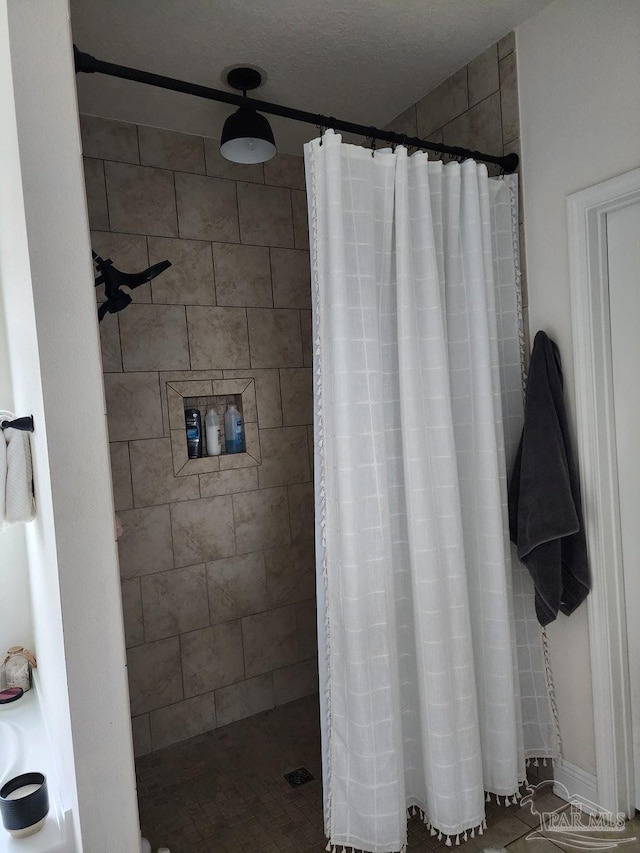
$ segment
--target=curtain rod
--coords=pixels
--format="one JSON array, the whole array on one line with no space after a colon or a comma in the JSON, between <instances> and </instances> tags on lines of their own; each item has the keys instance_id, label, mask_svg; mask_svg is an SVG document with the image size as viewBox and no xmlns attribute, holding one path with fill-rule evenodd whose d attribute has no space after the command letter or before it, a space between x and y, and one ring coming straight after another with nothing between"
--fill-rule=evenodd
<instances>
[{"instance_id":1,"label":"curtain rod","mask_svg":"<svg viewBox=\"0 0 640 853\"><path fill-rule=\"evenodd\" d=\"M87 53L81 52L74 44L75 73L98 73L142 83L236 106L247 106L261 112L313 125L322 129L328 128L394 144L426 150L458 158L474 160L498 165L506 174L515 172L519 163L519 155L512 153L502 156L496 156L460 147L454 147L380 129L296 109L179 80L100 60Z\"/></svg>"}]
</instances>

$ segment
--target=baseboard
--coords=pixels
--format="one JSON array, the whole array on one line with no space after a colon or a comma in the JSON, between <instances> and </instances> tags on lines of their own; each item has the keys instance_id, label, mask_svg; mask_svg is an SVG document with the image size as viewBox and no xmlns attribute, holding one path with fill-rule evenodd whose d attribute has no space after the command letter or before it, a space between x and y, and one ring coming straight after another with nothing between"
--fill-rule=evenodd
<instances>
[{"instance_id":1,"label":"baseboard","mask_svg":"<svg viewBox=\"0 0 640 853\"><path fill-rule=\"evenodd\" d=\"M590 814L594 814L602 810L597 806L597 784L595 775L563 759L559 759L554 762L554 793L563 799L578 803L582 810Z\"/></svg>"}]
</instances>

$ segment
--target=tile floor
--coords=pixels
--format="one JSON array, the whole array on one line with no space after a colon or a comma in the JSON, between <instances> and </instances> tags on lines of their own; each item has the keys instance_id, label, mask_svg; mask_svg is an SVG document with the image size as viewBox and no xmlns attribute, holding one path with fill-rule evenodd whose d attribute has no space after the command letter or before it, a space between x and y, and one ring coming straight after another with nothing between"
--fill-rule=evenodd
<instances>
[{"instance_id":1,"label":"tile floor","mask_svg":"<svg viewBox=\"0 0 640 853\"><path fill-rule=\"evenodd\" d=\"M174 853L320 853L325 850L322 814L321 762L317 696L310 696L144 756L137 761L138 792L142 830L154 849L163 844ZM529 807L499 807L493 803L487 805L488 831L460 847L461 853L479 853L487 847L507 847L509 853L558 853L558 849L575 850L556 837L553 841L540 837L527 839L539 822ZM409 821L409 853L446 853L447 848L432 836L416 817ZM549 784L540 789L536 805L539 812L560 809L566 804L551 793ZM282 775L301 766L306 767L316 778L299 788L292 788ZM632 820L625 835L635 834L639 840L621 845L626 853L640 852L640 823Z\"/></svg>"}]
</instances>

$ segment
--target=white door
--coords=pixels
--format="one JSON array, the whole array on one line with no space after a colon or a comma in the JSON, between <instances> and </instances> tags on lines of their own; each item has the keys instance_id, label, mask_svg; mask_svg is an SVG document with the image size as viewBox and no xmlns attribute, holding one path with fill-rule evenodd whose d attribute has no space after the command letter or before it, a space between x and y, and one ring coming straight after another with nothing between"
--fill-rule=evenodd
<instances>
[{"instance_id":1,"label":"white door","mask_svg":"<svg viewBox=\"0 0 640 853\"><path fill-rule=\"evenodd\" d=\"M635 806L640 810L640 203L607 214L608 263L616 443L617 447L622 547L626 606L630 680L632 707L635 784Z\"/></svg>"}]
</instances>

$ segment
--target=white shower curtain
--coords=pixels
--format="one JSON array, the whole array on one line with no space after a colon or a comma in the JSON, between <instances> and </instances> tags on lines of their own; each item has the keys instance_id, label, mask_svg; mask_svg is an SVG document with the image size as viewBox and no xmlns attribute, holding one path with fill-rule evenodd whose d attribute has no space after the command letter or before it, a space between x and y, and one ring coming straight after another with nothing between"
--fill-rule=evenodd
<instances>
[{"instance_id":1,"label":"white shower curtain","mask_svg":"<svg viewBox=\"0 0 640 853\"><path fill-rule=\"evenodd\" d=\"M489 181L485 165L430 162L423 152L408 157L405 148L375 153L342 143L340 136L329 132L306 147L314 295L318 583L324 722L325 828L331 844L377 853L401 851L406 843L406 809L416 806L434 831L451 843L483 828L486 791L513 798L526 774L506 502L506 471L499 333L494 272L500 264L500 236L492 223ZM546 745L534 754L555 754L555 745Z\"/></svg>"}]
</instances>

